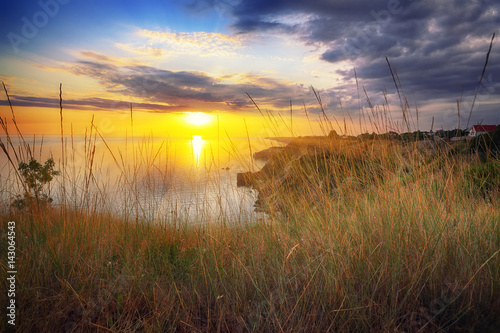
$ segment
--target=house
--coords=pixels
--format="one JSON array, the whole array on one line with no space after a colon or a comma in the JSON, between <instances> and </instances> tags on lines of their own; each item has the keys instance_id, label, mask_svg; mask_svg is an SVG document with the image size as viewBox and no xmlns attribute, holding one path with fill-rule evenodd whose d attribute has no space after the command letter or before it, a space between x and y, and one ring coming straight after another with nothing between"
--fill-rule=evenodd
<instances>
[{"instance_id":1,"label":"house","mask_svg":"<svg viewBox=\"0 0 500 333\"><path fill-rule=\"evenodd\" d=\"M497 127L497 125L474 125L470 131L469 132L469 137L475 137L479 135L484 134L495 131Z\"/></svg>"}]
</instances>

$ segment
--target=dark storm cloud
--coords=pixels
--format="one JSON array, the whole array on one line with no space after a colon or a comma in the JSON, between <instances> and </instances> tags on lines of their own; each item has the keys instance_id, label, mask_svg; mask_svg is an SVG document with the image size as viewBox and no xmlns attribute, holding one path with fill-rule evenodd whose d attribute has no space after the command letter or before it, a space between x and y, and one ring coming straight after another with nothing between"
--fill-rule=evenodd
<instances>
[{"instance_id":1,"label":"dark storm cloud","mask_svg":"<svg viewBox=\"0 0 500 333\"><path fill-rule=\"evenodd\" d=\"M310 98L309 89L297 84L291 84L267 77L252 75L247 75L245 79L246 83L227 84L202 72L188 71L170 71L142 65L127 65L121 66L93 61L78 61L73 65L69 66L65 69L76 74L96 78L108 91L145 100L153 103L167 103L171 105L180 105L196 107L204 103L218 103L233 110L238 110L244 107L252 107L252 101L246 96L247 92L261 104L275 108L288 108L291 99L296 100L300 103L305 99Z\"/></svg>"},{"instance_id":2,"label":"dark storm cloud","mask_svg":"<svg viewBox=\"0 0 500 333\"><path fill-rule=\"evenodd\" d=\"M420 105L430 103L437 99L457 100L463 91L466 96L473 94L478 83L492 34L500 29L500 3L496 0L479 0L475 1L457 0L356 0L352 1L314 0L307 1L263 0L216 0L207 2L215 6L224 2L226 10L233 18L232 28L239 34L260 31L289 33L301 39L307 44L319 45L327 49L319 58L333 65L347 60L357 69L358 77L370 94L377 94L386 89L390 92L395 90L385 58L389 58L397 72L405 89ZM498 36L490 57L487 73L491 79L482 90L492 98L500 92L500 50ZM343 72L345 82L353 79L353 71ZM337 91L350 91L347 86L338 86ZM303 20L292 20L299 15Z\"/></svg>"}]
</instances>

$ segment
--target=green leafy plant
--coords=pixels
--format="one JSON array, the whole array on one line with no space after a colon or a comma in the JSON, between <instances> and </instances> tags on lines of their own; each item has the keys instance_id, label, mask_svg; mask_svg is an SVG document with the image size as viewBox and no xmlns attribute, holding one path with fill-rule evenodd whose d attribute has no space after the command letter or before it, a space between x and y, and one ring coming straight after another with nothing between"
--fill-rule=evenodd
<instances>
[{"instance_id":1,"label":"green leafy plant","mask_svg":"<svg viewBox=\"0 0 500 333\"><path fill-rule=\"evenodd\" d=\"M479 193L483 195L496 191L500 191L500 162L493 160L488 162L474 165L470 165L465 171L464 177L465 181L464 185L466 190L471 191L474 193Z\"/></svg>"},{"instance_id":2,"label":"green leafy plant","mask_svg":"<svg viewBox=\"0 0 500 333\"><path fill-rule=\"evenodd\" d=\"M33 202L38 205L42 205L46 206L54 200L44 192L44 187L52 181L54 176L59 175L60 171L54 170L55 164L54 160L51 158L45 161L44 166L32 157L28 163L20 162L18 169L27 187L27 190L22 198L19 194L16 199L12 202L12 206L21 209L29 205L29 203Z\"/></svg>"}]
</instances>

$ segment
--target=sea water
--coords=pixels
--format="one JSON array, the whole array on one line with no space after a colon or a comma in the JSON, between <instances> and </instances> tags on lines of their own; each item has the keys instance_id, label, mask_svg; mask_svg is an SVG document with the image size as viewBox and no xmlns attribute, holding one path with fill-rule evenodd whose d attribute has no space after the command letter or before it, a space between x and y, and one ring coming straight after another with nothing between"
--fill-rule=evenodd
<instances>
[{"instance_id":1,"label":"sea water","mask_svg":"<svg viewBox=\"0 0 500 333\"><path fill-rule=\"evenodd\" d=\"M13 162L2 152L0 156L0 196L3 202L7 202L24 191L13 165L17 165L18 159L28 163L30 156L26 153L27 147L33 157L42 163L51 156L56 163L55 169L61 173L43 188L53 199L53 207L65 205L87 211L104 211L130 220L180 224L225 223L244 223L263 218L263 214L254 212L254 204L258 194L251 188L235 186L237 172L258 171L265 162L253 160L252 152L267 148L271 143L259 138L238 138L234 139L206 138L196 135L189 138L170 138L158 137L126 138L118 137L102 138L96 135L89 136L59 137L55 136L11 137L13 147L9 147L9 155ZM6 143L6 138L2 136L2 142Z\"/></svg>"}]
</instances>

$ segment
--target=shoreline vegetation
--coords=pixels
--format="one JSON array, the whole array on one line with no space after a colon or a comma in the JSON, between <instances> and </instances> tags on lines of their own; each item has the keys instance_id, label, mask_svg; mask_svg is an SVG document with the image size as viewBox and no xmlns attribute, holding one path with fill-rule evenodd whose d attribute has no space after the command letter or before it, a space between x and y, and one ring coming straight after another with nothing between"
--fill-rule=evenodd
<instances>
[{"instance_id":1,"label":"shoreline vegetation","mask_svg":"<svg viewBox=\"0 0 500 333\"><path fill-rule=\"evenodd\" d=\"M245 174L244 184L254 186L260 195L256 208L266 213L266 219L235 224L222 217L214 221L200 215L203 224L178 223L174 220L158 223L133 216L119 218L100 208L105 197L93 175L95 158L92 152L97 139L107 143L93 124L86 142L86 160L79 174L66 168L64 157L72 158L61 138L62 163L28 166L34 150L28 143L15 148L4 120L1 126L8 137L1 147L20 188L24 190L23 204L17 207L6 202L1 205L1 248L8 248L7 221L15 221L17 274L16 305L16 329L25 332L461 332L497 332L500 328L500 188L499 131L468 141L451 142L422 140L409 133L408 139L374 136L345 139L332 133L321 138L293 139L283 148L269 153L267 164L258 172ZM159 166L135 159L130 167L123 167L120 185L130 198L131 207L139 201L137 163L150 168ZM44 172L58 179L62 194L78 192L85 204L79 204L65 196L58 206L50 202L50 179L44 176ZM23 141L12 110L16 135ZM18 171L21 162L28 163L23 174ZM75 186L77 178L84 180L82 188ZM0 325L7 328L6 317L2 316ZM2 191L10 191L3 179ZM8 271L3 260L2 272Z\"/></svg>"},{"instance_id":2,"label":"shoreline vegetation","mask_svg":"<svg viewBox=\"0 0 500 333\"><path fill-rule=\"evenodd\" d=\"M283 211L290 196L297 193L312 195L316 188L321 188L329 198L336 191L339 185L346 182L360 190L368 184L382 185L383 179L390 175L404 173L411 179L411 173L416 171L411 166L413 158L417 158L419 164L425 165L429 168L440 168L444 165L436 166L437 161L456 155L470 162L473 153L487 168L491 167L494 174L474 181L485 182L480 187L495 189L500 185L497 180L495 160L500 158L500 125L491 127L496 130L478 137L455 136L464 132L456 129L439 135L417 131L412 133L361 134L357 136L341 137L333 130L326 136L267 138L282 143L288 143L283 147L271 147L253 154L253 158L267 161L262 169L256 172L237 173L237 186L253 187L260 194L256 206L256 210L270 214L274 211ZM389 153L391 150L400 152L400 157ZM472 165L466 173L475 172Z\"/></svg>"}]
</instances>

